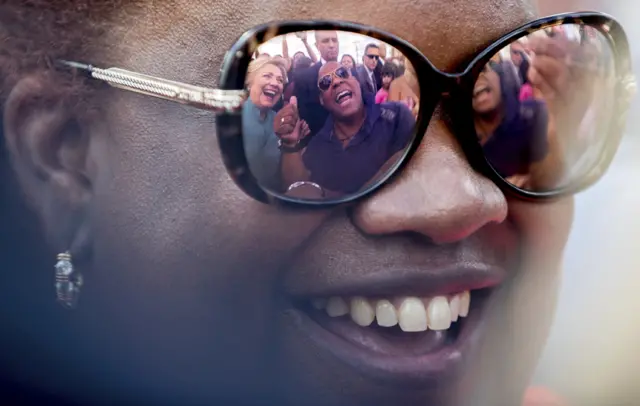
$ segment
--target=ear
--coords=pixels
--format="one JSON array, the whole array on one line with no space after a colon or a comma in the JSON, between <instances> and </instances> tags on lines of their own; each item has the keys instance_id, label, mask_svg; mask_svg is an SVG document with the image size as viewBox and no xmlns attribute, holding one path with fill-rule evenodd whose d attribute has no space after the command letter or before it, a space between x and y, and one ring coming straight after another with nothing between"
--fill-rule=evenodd
<instances>
[{"instance_id":1,"label":"ear","mask_svg":"<svg viewBox=\"0 0 640 406\"><path fill-rule=\"evenodd\" d=\"M91 167L95 168L88 155L92 131L68 104L63 93L44 77L31 76L20 79L10 92L5 104L3 119L5 136L12 163L22 190L40 218L49 244L58 252L72 250L76 254L88 247L88 239L86 212L92 197Z\"/></svg>"},{"instance_id":2,"label":"ear","mask_svg":"<svg viewBox=\"0 0 640 406\"><path fill-rule=\"evenodd\" d=\"M321 92L319 95L319 104L323 107L324 107L324 103L323 98Z\"/></svg>"}]
</instances>

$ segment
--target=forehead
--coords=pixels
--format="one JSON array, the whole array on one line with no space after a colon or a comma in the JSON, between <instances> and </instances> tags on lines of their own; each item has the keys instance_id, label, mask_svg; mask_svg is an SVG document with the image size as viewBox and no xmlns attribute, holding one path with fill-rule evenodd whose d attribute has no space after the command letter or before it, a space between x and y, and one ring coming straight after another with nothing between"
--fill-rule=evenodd
<instances>
[{"instance_id":1,"label":"forehead","mask_svg":"<svg viewBox=\"0 0 640 406\"><path fill-rule=\"evenodd\" d=\"M319 77L323 75L331 72L338 68L341 65L335 62L327 62L326 64L322 66L319 72Z\"/></svg>"},{"instance_id":2,"label":"forehead","mask_svg":"<svg viewBox=\"0 0 640 406\"><path fill-rule=\"evenodd\" d=\"M123 29L113 31L109 42L117 46L117 56L113 62L121 65L126 59L127 67L178 80L211 83L212 77L218 78L217 70L226 52L243 33L254 26L271 21L321 19L351 21L375 27L393 34L409 42L421 51L439 68L445 70L457 70L461 62L478 53L493 41L534 17L534 8L528 0L377 0L366 2L366 12L363 12L364 3L360 0L241 0L173 0L165 2L150 2L141 13L123 13L120 19Z\"/></svg>"},{"instance_id":3,"label":"forehead","mask_svg":"<svg viewBox=\"0 0 640 406\"><path fill-rule=\"evenodd\" d=\"M337 32L333 31L317 31L315 34L318 41L325 41L331 39L337 39Z\"/></svg>"},{"instance_id":4,"label":"forehead","mask_svg":"<svg viewBox=\"0 0 640 406\"><path fill-rule=\"evenodd\" d=\"M275 74L281 76L282 74L281 70L276 66L272 64L266 64L265 66L261 67L258 71L259 73L266 74Z\"/></svg>"}]
</instances>

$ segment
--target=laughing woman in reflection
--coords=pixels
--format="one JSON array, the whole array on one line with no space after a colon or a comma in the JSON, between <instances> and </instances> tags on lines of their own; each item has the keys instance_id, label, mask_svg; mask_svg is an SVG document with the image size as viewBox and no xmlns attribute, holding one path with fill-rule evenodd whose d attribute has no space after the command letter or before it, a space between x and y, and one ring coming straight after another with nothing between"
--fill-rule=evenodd
<instances>
[{"instance_id":1,"label":"laughing woman in reflection","mask_svg":"<svg viewBox=\"0 0 640 406\"><path fill-rule=\"evenodd\" d=\"M536 100L519 101L519 84L514 72L509 69L508 62L499 63L492 61L485 66L475 85L472 104L475 115L475 128L488 160L493 163L494 168L503 176L509 178L516 186L523 187L530 183L530 166L545 159L548 151L547 131L549 118L546 106L543 102Z\"/></svg>"},{"instance_id":2,"label":"laughing woman in reflection","mask_svg":"<svg viewBox=\"0 0 640 406\"><path fill-rule=\"evenodd\" d=\"M262 184L274 190L280 190L280 152L278 148L278 140L273 131L275 114L274 107L283 97L284 87L287 82L286 66L281 58L259 57L250 63L247 74L246 85L249 92L249 96L242 109L242 127L245 150L250 169Z\"/></svg>"}]
</instances>

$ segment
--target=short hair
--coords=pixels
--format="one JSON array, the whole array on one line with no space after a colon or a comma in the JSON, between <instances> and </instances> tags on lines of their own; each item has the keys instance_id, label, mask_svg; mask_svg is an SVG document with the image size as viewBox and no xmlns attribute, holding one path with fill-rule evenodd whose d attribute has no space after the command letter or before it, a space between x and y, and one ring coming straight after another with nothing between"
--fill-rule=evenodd
<instances>
[{"instance_id":1,"label":"short hair","mask_svg":"<svg viewBox=\"0 0 640 406\"><path fill-rule=\"evenodd\" d=\"M380 49L380 46L378 44L372 43L370 43L366 45L365 50L365 55L369 49L373 48Z\"/></svg>"},{"instance_id":2,"label":"short hair","mask_svg":"<svg viewBox=\"0 0 640 406\"><path fill-rule=\"evenodd\" d=\"M337 31L333 30L316 30L314 33L314 35L316 43L318 43L318 37L319 33L336 33L336 37L337 35Z\"/></svg>"},{"instance_id":3,"label":"short hair","mask_svg":"<svg viewBox=\"0 0 640 406\"><path fill-rule=\"evenodd\" d=\"M287 75L287 69L286 64L284 58L280 57L273 57L261 56L251 61L247 70L245 81L245 86L250 87L253 82L258 71L267 65L271 65L275 66L280 69L284 79L284 83L287 83L288 80Z\"/></svg>"},{"instance_id":4,"label":"short hair","mask_svg":"<svg viewBox=\"0 0 640 406\"><path fill-rule=\"evenodd\" d=\"M390 62L385 62L382 68L381 73L382 76L390 76L394 77L394 78L398 76L398 69L396 65L394 63Z\"/></svg>"}]
</instances>

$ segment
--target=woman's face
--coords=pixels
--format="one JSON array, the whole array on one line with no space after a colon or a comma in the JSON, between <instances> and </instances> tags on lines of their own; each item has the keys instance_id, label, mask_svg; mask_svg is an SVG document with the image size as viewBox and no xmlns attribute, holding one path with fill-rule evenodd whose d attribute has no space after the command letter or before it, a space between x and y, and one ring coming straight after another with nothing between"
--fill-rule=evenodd
<instances>
[{"instance_id":1,"label":"woman's face","mask_svg":"<svg viewBox=\"0 0 640 406\"><path fill-rule=\"evenodd\" d=\"M524 53L524 48L521 44L517 43L515 43L510 46L510 54L511 60L516 66L520 66L522 63L522 53Z\"/></svg>"},{"instance_id":2,"label":"woman's face","mask_svg":"<svg viewBox=\"0 0 640 406\"><path fill-rule=\"evenodd\" d=\"M571 221L572 200L535 204L512 200L470 166L448 125L436 118L430 124L419 148L402 174L382 190L353 207L291 212L256 202L238 189L227 174L218 148L214 114L123 91L110 89L101 106L102 113L88 125L85 162L90 164L81 200L83 232L92 248L89 262L83 265L86 282L79 311L69 316L83 333L83 380L94 388L110 372L110 392L147 393L161 400L175 399L255 401L283 405L517 404L547 335L555 301L558 266ZM439 68L453 72L488 43L533 18L531 5L521 0L463 1L436 0L380 2L363 16L361 0L275 2L265 9L262 1L224 2L186 1L182 4L156 2L142 13L113 17L128 29L113 29L106 38L114 54L96 56L127 69L194 84L214 84L224 53L245 30L269 20L339 19L371 25L400 36L421 50ZM428 351L429 342L440 342L439 334L426 335L398 332L380 336L376 329L343 324L343 331L331 332L302 311L312 297L338 295L428 297L477 286L478 281L502 281L491 291L481 315L473 310L464 344L447 344L448 351ZM250 93L263 105L273 104L282 88L279 69L269 65L259 73ZM57 208L71 207L71 198L56 189ZM44 220L53 228L59 212ZM496 95L495 80L483 79ZM116 43L132 45L115 50Z\"/></svg>"},{"instance_id":3,"label":"woman's face","mask_svg":"<svg viewBox=\"0 0 640 406\"><path fill-rule=\"evenodd\" d=\"M350 69L354 67L353 59L352 58L347 56L343 56L343 57L341 60L341 64L346 67Z\"/></svg>"},{"instance_id":4,"label":"woman's face","mask_svg":"<svg viewBox=\"0 0 640 406\"><path fill-rule=\"evenodd\" d=\"M388 89L391 82L392 82L393 78L393 76L391 75L383 75L382 78L382 83L384 88Z\"/></svg>"},{"instance_id":5,"label":"woman's face","mask_svg":"<svg viewBox=\"0 0 640 406\"><path fill-rule=\"evenodd\" d=\"M502 98L502 93L499 75L488 65L486 65L485 69L479 76L474 86L472 105L473 109L476 113L483 114L489 113L495 111L500 105Z\"/></svg>"},{"instance_id":6,"label":"woman's face","mask_svg":"<svg viewBox=\"0 0 640 406\"><path fill-rule=\"evenodd\" d=\"M250 86L250 97L252 101L258 108L265 109L271 108L277 103L283 92L284 86L284 77L280 68L272 64L267 64L257 71L254 79Z\"/></svg>"}]
</instances>

